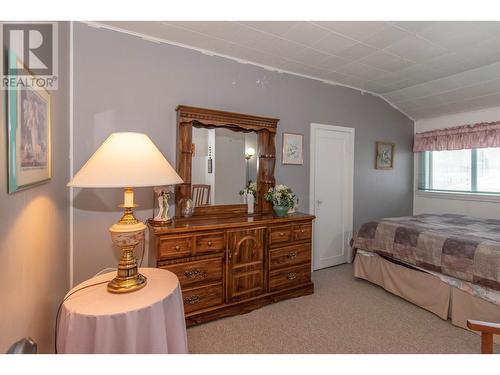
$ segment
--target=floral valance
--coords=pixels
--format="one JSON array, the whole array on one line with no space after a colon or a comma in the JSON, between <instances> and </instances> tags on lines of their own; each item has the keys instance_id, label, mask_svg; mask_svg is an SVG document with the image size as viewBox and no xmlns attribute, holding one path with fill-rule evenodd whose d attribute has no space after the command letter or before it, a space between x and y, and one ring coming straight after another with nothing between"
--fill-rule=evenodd
<instances>
[{"instance_id":1,"label":"floral valance","mask_svg":"<svg viewBox=\"0 0 500 375\"><path fill-rule=\"evenodd\" d=\"M495 147L500 147L500 121L472 124L418 133L415 136L413 150L414 152L427 151L457 150L464 149Z\"/></svg>"}]
</instances>

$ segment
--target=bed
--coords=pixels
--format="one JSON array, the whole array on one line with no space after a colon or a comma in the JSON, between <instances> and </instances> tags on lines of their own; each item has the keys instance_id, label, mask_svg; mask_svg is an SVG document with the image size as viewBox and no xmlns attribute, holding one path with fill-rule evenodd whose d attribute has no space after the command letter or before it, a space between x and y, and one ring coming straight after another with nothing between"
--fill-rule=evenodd
<instances>
[{"instance_id":1,"label":"bed","mask_svg":"<svg viewBox=\"0 0 500 375\"><path fill-rule=\"evenodd\" d=\"M467 319L483 320L495 322L500 322L500 220L476 218L462 215L447 214L441 215L424 214L414 216L380 219L363 224L354 239L353 243L354 255L354 276L367 280L435 314L443 319L450 319L452 324L465 328ZM498 335L495 342L500 343Z\"/></svg>"}]
</instances>

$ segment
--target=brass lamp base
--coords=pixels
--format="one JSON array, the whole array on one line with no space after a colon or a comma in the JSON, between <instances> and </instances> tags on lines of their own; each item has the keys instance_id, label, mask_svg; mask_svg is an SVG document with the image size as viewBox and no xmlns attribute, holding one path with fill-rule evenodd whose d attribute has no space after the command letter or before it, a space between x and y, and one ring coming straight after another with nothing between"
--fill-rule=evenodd
<instances>
[{"instance_id":1,"label":"brass lamp base","mask_svg":"<svg viewBox=\"0 0 500 375\"><path fill-rule=\"evenodd\" d=\"M123 278L119 276L115 277L112 281L107 284L107 290L112 293L126 293L141 289L146 285L147 281L146 277L141 274L137 273L134 277L130 278Z\"/></svg>"},{"instance_id":2,"label":"brass lamp base","mask_svg":"<svg viewBox=\"0 0 500 375\"><path fill-rule=\"evenodd\" d=\"M131 208L126 207L125 212L121 220L110 228L110 231L113 243L122 250L122 256L118 264L117 276L107 285L107 290L112 293L126 293L138 290L142 288L146 285L147 281L146 277L138 273L137 261L134 255L133 249L144 239L146 225L134 218Z\"/></svg>"}]
</instances>

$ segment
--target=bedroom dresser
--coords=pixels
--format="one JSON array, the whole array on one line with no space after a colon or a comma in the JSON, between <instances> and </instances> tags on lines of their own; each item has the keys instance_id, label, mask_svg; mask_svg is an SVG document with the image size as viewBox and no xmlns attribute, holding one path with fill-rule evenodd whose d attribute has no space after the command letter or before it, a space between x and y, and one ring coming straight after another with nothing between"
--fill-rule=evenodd
<instances>
[{"instance_id":1,"label":"bedroom dresser","mask_svg":"<svg viewBox=\"0 0 500 375\"><path fill-rule=\"evenodd\" d=\"M188 219L174 219L170 226L150 226L150 263L175 273L180 281L183 297L186 322L188 326L223 317L244 313L281 300L313 293L313 284L311 280L311 241L313 216L300 213L295 213L281 219L270 214L264 215L209 218L205 217L195 217Z\"/></svg>"},{"instance_id":2,"label":"bedroom dresser","mask_svg":"<svg viewBox=\"0 0 500 375\"><path fill-rule=\"evenodd\" d=\"M219 318L248 312L264 305L288 298L301 296L313 293L313 284L311 280L311 253L313 216L296 212L285 217L274 216L272 204L264 199L264 194L276 183L274 174L276 155L275 138L279 119L182 105L177 107L177 172L184 182L175 188L176 217L168 224L156 225L150 220L150 239L149 264L169 270L179 276L182 292L187 326ZM187 218L178 216L182 211L182 202L193 197L194 186L205 186L209 196L205 196L201 205L197 202L193 217ZM240 190L255 185L255 199L254 214L248 214L247 204L241 204Z\"/></svg>"}]
</instances>

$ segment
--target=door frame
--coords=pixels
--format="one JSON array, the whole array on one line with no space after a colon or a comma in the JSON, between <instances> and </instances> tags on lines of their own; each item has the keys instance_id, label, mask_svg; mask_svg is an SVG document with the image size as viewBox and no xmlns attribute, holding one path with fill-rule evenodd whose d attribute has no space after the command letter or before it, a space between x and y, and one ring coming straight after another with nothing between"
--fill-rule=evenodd
<instances>
[{"instance_id":1,"label":"door frame","mask_svg":"<svg viewBox=\"0 0 500 375\"><path fill-rule=\"evenodd\" d=\"M351 264L352 258L352 250L348 242L352 236L353 230L353 193L354 165L354 151L355 129L350 127L346 127L334 125L315 123L311 123L310 132L310 173L309 196L309 213L314 216L315 210L314 204L316 200L315 193L316 161L315 153L316 145L314 134L316 130L332 130L334 131L348 133L350 138L350 146L352 153L351 162L347 163L347 172L348 180L346 183L345 195L347 200L346 209L347 223L345 223L344 231L347 237L345 246L347 246L347 262ZM314 268L314 240L315 226L313 221L312 252L312 270L316 270Z\"/></svg>"}]
</instances>

